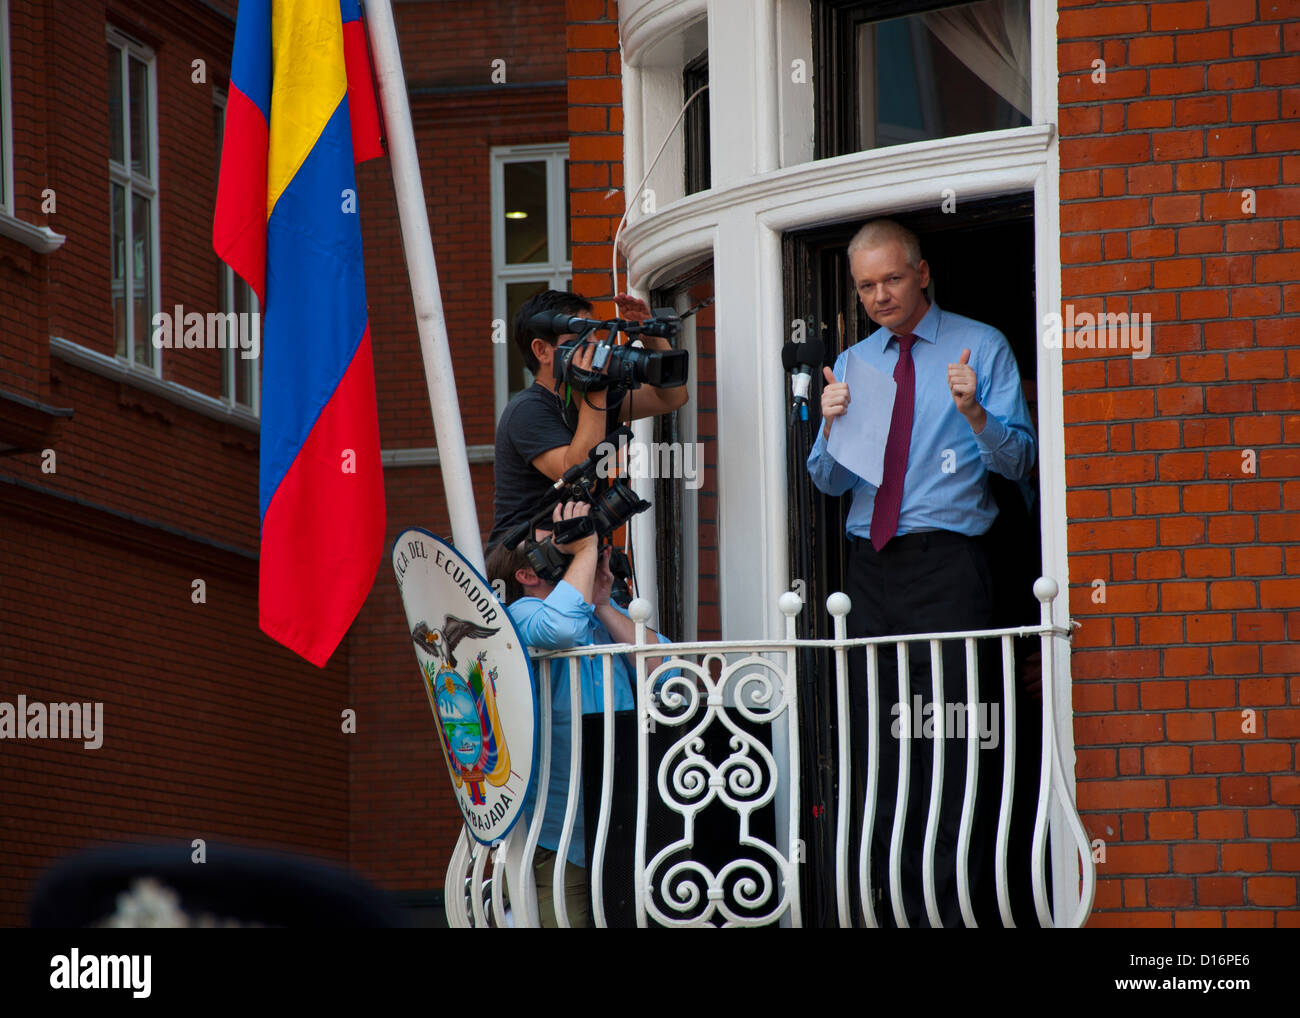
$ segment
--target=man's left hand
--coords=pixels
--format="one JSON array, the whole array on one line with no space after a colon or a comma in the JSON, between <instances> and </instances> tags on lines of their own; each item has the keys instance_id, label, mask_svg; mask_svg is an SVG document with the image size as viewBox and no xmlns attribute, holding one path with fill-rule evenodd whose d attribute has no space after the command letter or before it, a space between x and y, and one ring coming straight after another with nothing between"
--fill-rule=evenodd
<instances>
[{"instance_id":1,"label":"man's left hand","mask_svg":"<svg viewBox=\"0 0 1300 1018\"><path fill-rule=\"evenodd\" d=\"M619 316L629 321L640 322L649 320L652 316L651 311L647 304L639 298L625 294L618 294L614 299Z\"/></svg>"},{"instance_id":2,"label":"man's left hand","mask_svg":"<svg viewBox=\"0 0 1300 1018\"><path fill-rule=\"evenodd\" d=\"M609 604L614 578L609 566L612 548L607 546L600 553L594 579L593 590L593 604L598 608Z\"/></svg>"},{"instance_id":3,"label":"man's left hand","mask_svg":"<svg viewBox=\"0 0 1300 1018\"><path fill-rule=\"evenodd\" d=\"M948 383L957 409L968 421L977 434L983 430L986 414L976 398L977 374L969 364L971 352L967 347L962 352L959 364L949 363L947 370Z\"/></svg>"}]
</instances>

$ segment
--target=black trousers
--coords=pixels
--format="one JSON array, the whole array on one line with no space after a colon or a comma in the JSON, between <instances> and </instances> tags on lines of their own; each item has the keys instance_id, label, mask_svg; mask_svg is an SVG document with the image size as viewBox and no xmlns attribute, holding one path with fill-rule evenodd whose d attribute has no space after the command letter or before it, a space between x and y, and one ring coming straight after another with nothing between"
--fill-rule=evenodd
<instances>
[{"instance_id":1,"label":"black trousers","mask_svg":"<svg viewBox=\"0 0 1300 1018\"><path fill-rule=\"evenodd\" d=\"M981 540L946 531L896 536L878 553L868 540L850 538L847 590L852 602L847 631L851 637L886 636L992 628L993 590L988 562ZM933 701L929 643L908 644L909 685L905 709L899 706L898 657L893 646L878 647L878 784L871 858L872 883L878 894L877 918L886 926L893 923L888 876L889 848L894 822L902 725L913 735L901 859L903 905L909 926L929 926L923 895L922 856L931 789L934 719L923 707ZM967 726L966 738L954 737L956 726L949 724L944 747L944 774L935 857L936 895L944 927L962 925L956 878L957 844L965 785L967 738L980 739L980 729ZM989 785L1000 780L1000 735L980 740L980 785L969 857L972 900L987 900L985 869L991 862L989 805L997 806ZM849 654L851 749L854 761L855 834L861 830L869 738L866 649ZM994 732L1000 724L1000 673L988 648L980 647L977 718L988 719ZM943 696L946 704L968 704L964 641L942 643Z\"/></svg>"}]
</instances>

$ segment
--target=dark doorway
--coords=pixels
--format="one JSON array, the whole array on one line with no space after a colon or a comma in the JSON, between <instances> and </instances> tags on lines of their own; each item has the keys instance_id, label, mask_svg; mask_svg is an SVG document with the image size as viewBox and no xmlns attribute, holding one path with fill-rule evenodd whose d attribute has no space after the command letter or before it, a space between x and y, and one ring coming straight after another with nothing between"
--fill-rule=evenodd
<instances>
[{"instance_id":1,"label":"dark doorway","mask_svg":"<svg viewBox=\"0 0 1300 1018\"><path fill-rule=\"evenodd\" d=\"M917 233L931 271L930 297L943 309L995 326L1006 336L1015 356L1032 418L1037 421L1037 370L1033 200L1031 193L960 203L956 212L926 210L890 216ZM819 424L820 377L809 396L810 420L802 435L793 427L788 448L788 503L792 525L789 551L793 575L804 581L806 606L798 621L801 638L833 637L825 602L830 593L846 589L844 528L851 497L830 498L811 487L804 461ZM783 240L786 321L804 320L808 337L823 341L826 365L832 365L840 352L877 329L862 309L854 291L845 250L860 221L788 233ZM1018 483L990 475L999 514L986 540L995 581L994 624L1001 627L1037 624L1040 615L1031 587L1042 571L1037 467L1029 479ZM804 714L803 827L811 863L833 874L836 719L831 655L808 653L800 657L801 687L815 706L815 719ZM1012 908L1019 925L1036 923L1029 883L1029 846L1039 769L1041 725L1038 699L1017 695L1016 789L1009 870L1013 883ZM834 925L833 881L813 879L807 887L806 912L818 925ZM1036 640L1016 644L1017 671L1035 667Z\"/></svg>"}]
</instances>

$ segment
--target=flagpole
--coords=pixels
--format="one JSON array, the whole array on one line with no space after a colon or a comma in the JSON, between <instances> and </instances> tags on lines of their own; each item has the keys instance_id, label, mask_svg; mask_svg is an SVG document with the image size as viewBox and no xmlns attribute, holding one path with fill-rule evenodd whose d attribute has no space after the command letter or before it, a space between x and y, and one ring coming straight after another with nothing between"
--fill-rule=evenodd
<instances>
[{"instance_id":1,"label":"flagpole","mask_svg":"<svg viewBox=\"0 0 1300 1018\"><path fill-rule=\"evenodd\" d=\"M409 104L390 0L366 0L364 12L385 127L404 248L416 314L419 337L454 545L481 573L484 569L482 544L458 400Z\"/></svg>"}]
</instances>

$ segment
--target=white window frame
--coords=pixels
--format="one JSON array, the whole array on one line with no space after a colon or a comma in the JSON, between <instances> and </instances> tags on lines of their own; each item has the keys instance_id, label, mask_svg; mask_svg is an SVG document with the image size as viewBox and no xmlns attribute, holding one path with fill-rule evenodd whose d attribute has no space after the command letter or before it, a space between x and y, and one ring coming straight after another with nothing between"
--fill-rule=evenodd
<instances>
[{"instance_id":1,"label":"white window frame","mask_svg":"<svg viewBox=\"0 0 1300 1018\"><path fill-rule=\"evenodd\" d=\"M151 264L149 268L151 291L150 322L160 306L160 237L157 90L156 58L153 51L110 25L106 31L106 42L122 50L124 155L127 163L118 165L109 159L109 197L111 218L112 186L116 184L125 187L124 211L128 269L133 265L133 245L136 229L133 219L133 197L137 194L149 200L151 221L147 226L151 240ZM149 90L147 116L150 132L149 145L150 175L139 174L130 169L130 61L132 56L146 66ZM162 378L162 351L150 347L150 363L143 364L135 360L134 302L129 292L126 301L126 352L117 358L136 371ZM117 338L113 338L115 354ZM128 274L127 287L131 286Z\"/></svg>"},{"instance_id":2,"label":"white window frame","mask_svg":"<svg viewBox=\"0 0 1300 1018\"><path fill-rule=\"evenodd\" d=\"M14 186L12 148L12 120L11 65L9 31L9 0L0 0L0 214L12 215L14 208Z\"/></svg>"},{"instance_id":3,"label":"white window frame","mask_svg":"<svg viewBox=\"0 0 1300 1018\"><path fill-rule=\"evenodd\" d=\"M493 344L493 353L495 418L499 418L508 401L508 366L510 353L513 348L512 323L507 320L506 290L508 283L546 279L552 289L566 290L572 275L571 258L565 257L569 225L566 213L568 142L563 143L496 147L491 150L490 175L490 201L493 283L493 320L504 323L504 342ZM505 258L504 197L504 168L508 163L546 161L547 167L548 261L513 264L507 264ZM524 367L525 381L531 385L531 373Z\"/></svg>"},{"instance_id":4,"label":"white window frame","mask_svg":"<svg viewBox=\"0 0 1300 1018\"><path fill-rule=\"evenodd\" d=\"M221 401L228 406L246 411L260 418L260 345L258 356L247 361L250 367L249 390L250 402L237 401L235 373L243 352L228 339L221 351ZM252 313L261 314L260 302L251 287L223 260L219 259L219 293L218 310L223 313L237 311L236 294L242 288L245 292ZM213 101L221 125L221 144L216 152L218 171L224 143L224 123L227 104L227 92L214 86Z\"/></svg>"}]
</instances>

